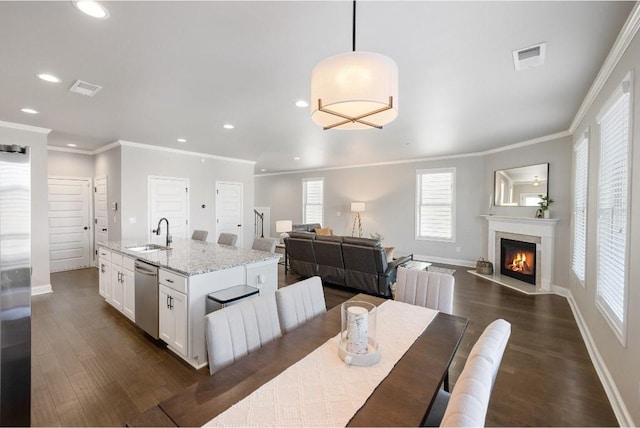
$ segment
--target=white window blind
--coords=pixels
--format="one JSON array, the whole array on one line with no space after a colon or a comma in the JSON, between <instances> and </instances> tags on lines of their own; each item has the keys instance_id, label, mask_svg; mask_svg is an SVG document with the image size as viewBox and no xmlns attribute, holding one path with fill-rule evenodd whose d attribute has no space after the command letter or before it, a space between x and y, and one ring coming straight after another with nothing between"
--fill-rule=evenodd
<instances>
[{"instance_id":1,"label":"white window blind","mask_svg":"<svg viewBox=\"0 0 640 428\"><path fill-rule=\"evenodd\" d=\"M316 223L323 224L323 178L315 178L311 179L303 179L303 223Z\"/></svg>"},{"instance_id":2,"label":"white window blind","mask_svg":"<svg viewBox=\"0 0 640 428\"><path fill-rule=\"evenodd\" d=\"M628 160L630 156L629 138L630 122L630 106L629 81L623 83L611 100L599 121L601 138L598 197L598 222L597 243L598 247L597 266L597 303L624 343L626 335L625 322L626 301L627 237L629 206L628 195L629 171Z\"/></svg>"},{"instance_id":3,"label":"white window blind","mask_svg":"<svg viewBox=\"0 0 640 428\"><path fill-rule=\"evenodd\" d=\"M448 169L426 170L417 171L416 196L417 200L416 225L416 238L425 239L445 241L454 241L455 237L454 225L455 221L455 168Z\"/></svg>"},{"instance_id":4,"label":"white window blind","mask_svg":"<svg viewBox=\"0 0 640 428\"><path fill-rule=\"evenodd\" d=\"M573 271L577 277L584 285L585 275L586 244L587 200L588 166L588 138L586 137L574 148L574 162L575 166L574 187L574 205L573 209L574 223L572 265Z\"/></svg>"}]
</instances>

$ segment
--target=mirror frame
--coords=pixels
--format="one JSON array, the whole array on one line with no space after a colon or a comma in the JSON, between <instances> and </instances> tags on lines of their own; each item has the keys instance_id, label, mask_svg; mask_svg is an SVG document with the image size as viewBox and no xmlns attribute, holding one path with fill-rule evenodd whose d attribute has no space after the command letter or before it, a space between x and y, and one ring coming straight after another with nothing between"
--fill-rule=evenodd
<instances>
[{"instance_id":1,"label":"mirror frame","mask_svg":"<svg viewBox=\"0 0 640 428\"><path fill-rule=\"evenodd\" d=\"M531 208L530 206L520 205L503 205L499 204L499 196L496 190L497 180L497 174L502 171L517 170L515 169L537 166L546 165L546 169L547 177L546 181L547 183L546 195L549 196L550 178L550 166L549 161L545 163L533 164L512 167L510 168L505 168L498 170L494 170L493 191L492 189L493 196L492 200L493 206L500 207L518 207Z\"/></svg>"}]
</instances>

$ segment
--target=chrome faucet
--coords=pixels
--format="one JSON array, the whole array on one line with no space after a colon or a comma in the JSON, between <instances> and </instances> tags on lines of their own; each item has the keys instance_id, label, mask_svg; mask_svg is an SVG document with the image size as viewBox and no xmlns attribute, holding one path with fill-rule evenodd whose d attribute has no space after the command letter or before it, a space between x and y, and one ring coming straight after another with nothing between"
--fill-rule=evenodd
<instances>
[{"instance_id":1,"label":"chrome faucet","mask_svg":"<svg viewBox=\"0 0 640 428\"><path fill-rule=\"evenodd\" d=\"M165 221L167 225L166 242L166 247L169 247L172 241L172 238L169 232L169 222L166 217L165 219L164 217L159 220L158 224L157 229L153 230L154 233L159 236L161 232L161 228L160 227L163 220Z\"/></svg>"}]
</instances>

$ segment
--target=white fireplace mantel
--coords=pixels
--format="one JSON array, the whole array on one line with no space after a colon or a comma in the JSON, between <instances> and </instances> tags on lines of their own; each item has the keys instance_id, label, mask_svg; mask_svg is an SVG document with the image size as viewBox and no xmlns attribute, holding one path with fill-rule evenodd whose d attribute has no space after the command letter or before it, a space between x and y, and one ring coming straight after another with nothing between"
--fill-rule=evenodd
<instances>
[{"instance_id":1,"label":"white fireplace mantel","mask_svg":"<svg viewBox=\"0 0 640 428\"><path fill-rule=\"evenodd\" d=\"M542 290L551 291L553 270L554 266L554 245L555 227L559 219L543 219L520 217L512 217L488 215L482 215L488 222L488 259L494 266L498 266L496 263L496 233L501 232L539 237L541 242L541 273L540 286Z\"/></svg>"}]
</instances>

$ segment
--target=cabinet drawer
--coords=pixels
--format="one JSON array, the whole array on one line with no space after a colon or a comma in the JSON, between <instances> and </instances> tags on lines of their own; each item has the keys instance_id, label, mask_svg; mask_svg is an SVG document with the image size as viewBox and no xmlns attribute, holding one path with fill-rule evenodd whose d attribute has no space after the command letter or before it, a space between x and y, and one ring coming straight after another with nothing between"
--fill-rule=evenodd
<instances>
[{"instance_id":1,"label":"cabinet drawer","mask_svg":"<svg viewBox=\"0 0 640 428\"><path fill-rule=\"evenodd\" d=\"M123 261L123 257L121 254L113 252L111 255L111 258L112 264L119 266L122 266Z\"/></svg>"},{"instance_id":2,"label":"cabinet drawer","mask_svg":"<svg viewBox=\"0 0 640 428\"><path fill-rule=\"evenodd\" d=\"M124 257L123 255L122 260L122 267L127 270L133 271L134 269L134 259L128 258L130 257Z\"/></svg>"},{"instance_id":3,"label":"cabinet drawer","mask_svg":"<svg viewBox=\"0 0 640 428\"><path fill-rule=\"evenodd\" d=\"M166 270L160 269L159 272L159 283L185 294L187 293L187 278Z\"/></svg>"},{"instance_id":4,"label":"cabinet drawer","mask_svg":"<svg viewBox=\"0 0 640 428\"><path fill-rule=\"evenodd\" d=\"M111 251L105 249L101 247L100 247L98 251L99 255L100 258L104 260L109 261L111 260L111 255L112 255Z\"/></svg>"}]
</instances>

